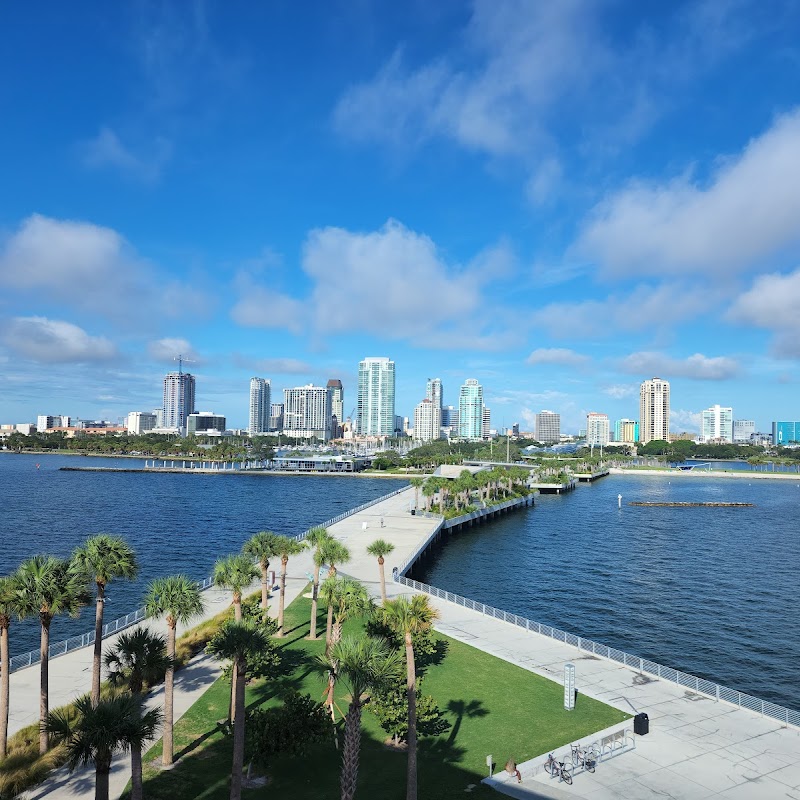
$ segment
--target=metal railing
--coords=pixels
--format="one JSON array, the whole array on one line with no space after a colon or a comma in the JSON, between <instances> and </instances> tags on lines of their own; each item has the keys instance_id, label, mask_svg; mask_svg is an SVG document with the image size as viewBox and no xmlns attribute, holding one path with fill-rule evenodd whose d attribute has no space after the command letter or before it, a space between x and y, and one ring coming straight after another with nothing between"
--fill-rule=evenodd
<instances>
[{"instance_id":1,"label":"metal railing","mask_svg":"<svg viewBox=\"0 0 800 800\"><path fill-rule=\"evenodd\" d=\"M93 630L49 645L47 656L51 659L93 644L96 638ZM146 618L144 607L103 625L102 638L112 635L136 624ZM322 527L328 527L356 513L398 494L409 487L403 487L376 499L344 512L321 524ZM37 649L11 658L9 672L32 666L40 661L40 650ZM203 591L213 585L213 577L207 577L197 583L199 589ZM302 540L307 536L309 529L296 536L295 539Z\"/></svg>"},{"instance_id":2,"label":"metal railing","mask_svg":"<svg viewBox=\"0 0 800 800\"><path fill-rule=\"evenodd\" d=\"M409 579L396 572L392 575L397 583L516 626L551 638L590 653L687 688L697 693L753 711L795 727L800 727L800 712L681 671L657 663L561 630L493 607L421 582Z\"/></svg>"}]
</instances>

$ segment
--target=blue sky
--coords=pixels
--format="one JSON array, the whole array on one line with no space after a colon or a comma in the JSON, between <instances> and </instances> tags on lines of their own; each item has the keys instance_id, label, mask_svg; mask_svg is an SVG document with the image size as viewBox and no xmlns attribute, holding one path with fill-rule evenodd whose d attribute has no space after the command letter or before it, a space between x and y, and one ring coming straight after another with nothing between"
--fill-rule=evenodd
<instances>
[{"instance_id":1,"label":"blue sky","mask_svg":"<svg viewBox=\"0 0 800 800\"><path fill-rule=\"evenodd\" d=\"M248 379L268 376L276 393L284 387L342 379L348 409L354 405L356 365L364 356L390 356L397 364L397 413L411 416L430 375L443 378L445 403L456 403L459 384L471 376L481 381L497 427L519 422L525 430L539 409L561 411L564 429L578 430L588 410L636 418L639 382L655 375L671 380L674 430L696 430L699 410L720 402L765 430L772 420L799 417L800 299L800 7L791 1L654 3L601 1L328 2L3 4L0 21L0 422L25 422L45 413L112 419L160 405L161 378L178 352L194 358L198 408L227 415L230 426L246 426Z\"/></svg>"}]
</instances>

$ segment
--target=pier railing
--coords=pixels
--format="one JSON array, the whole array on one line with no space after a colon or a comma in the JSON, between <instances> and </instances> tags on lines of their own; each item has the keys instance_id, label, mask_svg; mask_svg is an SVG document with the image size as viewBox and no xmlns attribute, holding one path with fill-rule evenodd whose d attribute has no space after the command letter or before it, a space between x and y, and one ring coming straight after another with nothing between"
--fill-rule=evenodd
<instances>
[{"instance_id":1,"label":"pier railing","mask_svg":"<svg viewBox=\"0 0 800 800\"><path fill-rule=\"evenodd\" d=\"M49 645L48 655L50 659L93 644L95 640L95 632L93 630ZM146 617L144 607L103 625L102 638L115 634L140 622ZM316 527L328 527L354 514L364 510L404 491L408 487L403 487L374 500L369 501L357 507L342 513ZM38 649L11 657L9 672L32 666L40 661L40 651ZM213 585L213 577L209 577L197 583L198 587L201 591L207 589ZM302 541L307 535L310 529L298 534L295 538Z\"/></svg>"},{"instance_id":2,"label":"pier railing","mask_svg":"<svg viewBox=\"0 0 800 800\"><path fill-rule=\"evenodd\" d=\"M397 583L516 626L525 630L537 633L623 665L684 687L691 691L747 709L795 727L800 727L800 711L779 705L718 684L700 677L692 675L593 641L589 639L502 610L406 577L396 572L393 577Z\"/></svg>"}]
</instances>

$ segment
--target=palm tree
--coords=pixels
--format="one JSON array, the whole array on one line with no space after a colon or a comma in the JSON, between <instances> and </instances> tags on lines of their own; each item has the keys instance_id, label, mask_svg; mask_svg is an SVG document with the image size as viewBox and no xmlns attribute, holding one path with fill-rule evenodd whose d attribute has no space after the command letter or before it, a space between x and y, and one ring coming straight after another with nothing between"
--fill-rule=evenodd
<instances>
[{"instance_id":1,"label":"palm tree","mask_svg":"<svg viewBox=\"0 0 800 800\"><path fill-rule=\"evenodd\" d=\"M123 538L107 534L99 534L86 540L83 546L76 549L72 556L72 562L77 569L94 579L97 588L94 650L91 694L92 704L96 706L100 699L101 668L102 658L102 633L106 585L114 578L134 579L138 572L138 565L134 551Z\"/></svg>"},{"instance_id":2,"label":"palm tree","mask_svg":"<svg viewBox=\"0 0 800 800\"><path fill-rule=\"evenodd\" d=\"M47 718L49 709L49 649L50 627L54 616L66 613L77 618L81 608L91 600L86 588L85 577L71 567L70 562L50 556L39 555L23 562L16 573L18 605L18 613L20 617L38 616L40 624L40 724L44 723ZM40 755L48 751L48 733L42 727L39 738Z\"/></svg>"},{"instance_id":3,"label":"palm tree","mask_svg":"<svg viewBox=\"0 0 800 800\"><path fill-rule=\"evenodd\" d=\"M184 624L203 611L204 604L197 584L185 575L176 575L153 580L148 587L145 599L145 612L148 617L158 617L165 616L168 628L167 647L167 655L171 662L165 673L165 696L162 764L166 766L173 764L174 667L177 623Z\"/></svg>"},{"instance_id":4,"label":"palm tree","mask_svg":"<svg viewBox=\"0 0 800 800\"><path fill-rule=\"evenodd\" d=\"M270 559L276 555L275 542L276 536L273 532L264 530L255 534L243 545L243 552L252 558L258 560L261 573L262 595L261 606L264 612L264 618L266 619L269 592L268 585L268 574Z\"/></svg>"},{"instance_id":5,"label":"palm tree","mask_svg":"<svg viewBox=\"0 0 800 800\"><path fill-rule=\"evenodd\" d=\"M378 539L367 547L367 553L377 558L379 567L379 572L382 601L384 604L387 600L384 565L384 557L389 554L395 549L394 545L382 539Z\"/></svg>"},{"instance_id":6,"label":"palm tree","mask_svg":"<svg viewBox=\"0 0 800 800\"><path fill-rule=\"evenodd\" d=\"M55 741L66 745L68 767L73 770L80 764L85 765L91 762L95 765L96 783L95 800L109 800L109 777L112 759L115 752L127 750L134 743L141 749L143 743L155 737L161 716L160 710L154 709L142 715L138 700L130 695L122 695L93 705L88 694L77 699L74 704L78 715L76 719L66 711L59 709L48 715L43 725L45 732L53 735Z\"/></svg>"},{"instance_id":7,"label":"palm tree","mask_svg":"<svg viewBox=\"0 0 800 800\"><path fill-rule=\"evenodd\" d=\"M415 510L419 509L419 496L420 488L424 485L425 479L421 477L414 477L410 479L409 483L415 490Z\"/></svg>"},{"instance_id":8,"label":"palm tree","mask_svg":"<svg viewBox=\"0 0 800 800\"><path fill-rule=\"evenodd\" d=\"M276 634L277 637L282 637L284 634L283 626L284 622L284 611L287 567L290 556L295 555L303 551L306 547L305 542L286 536L280 536L276 538L276 548L281 559L280 588L278 615L277 621L278 627Z\"/></svg>"},{"instance_id":9,"label":"palm tree","mask_svg":"<svg viewBox=\"0 0 800 800\"><path fill-rule=\"evenodd\" d=\"M329 564L328 577L335 578L337 573L337 565L344 563L350 560L350 552L342 543L334 539L332 539L323 545L322 558ZM326 650L328 646L329 648L333 619L333 607L329 602L328 607L326 627Z\"/></svg>"},{"instance_id":10,"label":"palm tree","mask_svg":"<svg viewBox=\"0 0 800 800\"><path fill-rule=\"evenodd\" d=\"M252 654L267 647L268 643L264 634L250 622L227 621L207 645L207 650L218 657L232 660L236 688L234 726L234 740L230 800L237 800L241 798L245 743L245 690L247 675L247 661Z\"/></svg>"},{"instance_id":11,"label":"palm tree","mask_svg":"<svg viewBox=\"0 0 800 800\"><path fill-rule=\"evenodd\" d=\"M416 719L416 671L412 635L429 630L439 615L436 609L431 606L426 595L418 594L410 598L403 596L387 602L382 608L382 616L391 628L404 637L407 675L408 725L407 749L408 757L407 786L406 800L417 800L417 742Z\"/></svg>"},{"instance_id":12,"label":"palm tree","mask_svg":"<svg viewBox=\"0 0 800 800\"><path fill-rule=\"evenodd\" d=\"M313 562L314 560L314 568L312 588L312 601L311 610L309 639L316 639L316 634L318 599L320 579L320 569L325 560L324 547L328 542L333 541L326 528L322 527L314 527L307 533L306 540L310 546L314 547Z\"/></svg>"},{"instance_id":13,"label":"palm tree","mask_svg":"<svg viewBox=\"0 0 800 800\"><path fill-rule=\"evenodd\" d=\"M243 591L259 576L259 570L249 556L244 554L236 554L217 560L214 567L213 580L216 586L232 590L233 596L234 617L237 622L242 620L242 610L241 603Z\"/></svg>"},{"instance_id":14,"label":"palm tree","mask_svg":"<svg viewBox=\"0 0 800 800\"><path fill-rule=\"evenodd\" d=\"M18 589L15 576L0 577L0 762L7 757L7 745L10 698L9 630L12 617L18 613Z\"/></svg>"},{"instance_id":15,"label":"palm tree","mask_svg":"<svg viewBox=\"0 0 800 800\"><path fill-rule=\"evenodd\" d=\"M150 631L145 628L139 627L130 632L121 633L112 650L106 653L104 660L110 683L114 686L124 686L138 701L141 707L143 689L145 685L151 685L161 679L167 669L174 666L174 661L167 656L165 637ZM131 766L132 800L142 800L143 795L142 782L142 741L133 738L130 743L131 757Z\"/></svg>"},{"instance_id":16,"label":"palm tree","mask_svg":"<svg viewBox=\"0 0 800 800\"><path fill-rule=\"evenodd\" d=\"M356 791L359 765L362 710L369 691L381 688L395 680L402 667L401 654L391 648L386 641L364 637L348 637L336 643L329 653L318 657L321 671L344 681L350 690L351 698L349 707L345 717L345 732L340 783L342 800L352 800Z\"/></svg>"}]
</instances>

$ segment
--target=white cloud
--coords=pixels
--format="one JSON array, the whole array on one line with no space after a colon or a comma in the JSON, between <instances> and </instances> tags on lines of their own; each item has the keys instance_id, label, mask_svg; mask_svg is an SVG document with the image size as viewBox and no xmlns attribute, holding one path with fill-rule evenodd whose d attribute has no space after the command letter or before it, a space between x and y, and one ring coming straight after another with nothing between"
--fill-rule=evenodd
<instances>
[{"instance_id":1,"label":"white cloud","mask_svg":"<svg viewBox=\"0 0 800 800\"><path fill-rule=\"evenodd\" d=\"M608 386L602 388L601 391L605 394L615 399L621 399L634 396L640 391L638 386L617 384Z\"/></svg>"},{"instance_id":2,"label":"white cloud","mask_svg":"<svg viewBox=\"0 0 800 800\"><path fill-rule=\"evenodd\" d=\"M660 185L636 182L609 197L597 206L584 228L574 249L581 256L597 260L607 272L615 274L638 274L691 273L700 269L728 274L757 266L764 259L800 244L800 109L777 119L768 131L751 141L739 156L724 161L705 186L687 174Z\"/></svg>"},{"instance_id":3,"label":"white cloud","mask_svg":"<svg viewBox=\"0 0 800 800\"><path fill-rule=\"evenodd\" d=\"M699 412L694 412L680 409L680 410L670 410L670 428L677 431L696 432L700 432L702 425L702 414Z\"/></svg>"},{"instance_id":4,"label":"white cloud","mask_svg":"<svg viewBox=\"0 0 800 800\"><path fill-rule=\"evenodd\" d=\"M294 374L299 375L320 374L320 370L309 363L298 359L281 357L275 358L254 359L236 354L233 358L235 364L240 367L251 370L255 374L269 377L273 374Z\"/></svg>"},{"instance_id":5,"label":"white cloud","mask_svg":"<svg viewBox=\"0 0 800 800\"><path fill-rule=\"evenodd\" d=\"M584 367L589 360L588 356L583 355L569 349L555 348L541 348L533 351L526 360L527 365L536 365L540 364L555 365L571 367Z\"/></svg>"},{"instance_id":6,"label":"white cloud","mask_svg":"<svg viewBox=\"0 0 800 800\"><path fill-rule=\"evenodd\" d=\"M636 352L622 359L618 364L618 368L624 372L640 375L656 375L667 379L680 377L698 380L709 380L713 381L726 380L737 376L740 372L740 366L735 359L728 357L709 357L698 353L681 360L658 352Z\"/></svg>"},{"instance_id":7,"label":"white cloud","mask_svg":"<svg viewBox=\"0 0 800 800\"><path fill-rule=\"evenodd\" d=\"M96 137L85 142L82 147L84 164L91 168L115 168L134 178L147 182L156 181L172 154L172 147L169 141L160 137L156 138L148 152L136 154L133 150L125 146L118 136L111 128L103 127Z\"/></svg>"},{"instance_id":8,"label":"white cloud","mask_svg":"<svg viewBox=\"0 0 800 800\"><path fill-rule=\"evenodd\" d=\"M48 319L44 317L17 317L6 321L0 327L3 343L16 355L38 362L48 363L101 362L117 357L116 347L105 337L92 337L81 328L68 322Z\"/></svg>"},{"instance_id":9,"label":"white cloud","mask_svg":"<svg viewBox=\"0 0 800 800\"><path fill-rule=\"evenodd\" d=\"M155 360L161 362L171 363L180 355L186 360L193 362L199 362L200 358L188 340L181 338L163 338L148 343L147 347L150 357Z\"/></svg>"}]
</instances>

